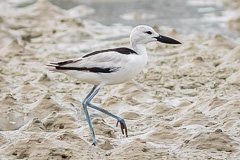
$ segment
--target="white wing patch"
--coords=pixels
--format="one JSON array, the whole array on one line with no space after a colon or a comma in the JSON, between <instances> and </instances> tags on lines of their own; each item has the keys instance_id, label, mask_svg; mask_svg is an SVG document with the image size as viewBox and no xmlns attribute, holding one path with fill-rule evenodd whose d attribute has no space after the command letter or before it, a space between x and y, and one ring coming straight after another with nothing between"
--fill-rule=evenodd
<instances>
[{"instance_id":1,"label":"white wing patch","mask_svg":"<svg viewBox=\"0 0 240 160\"><path fill-rule=\"evenodd\" d=\"M111 51L112 52L107 52L90 56L89 57L81 58L74 62L64 65L64 67L68 67L85 68L114 68L112 69L120 68L124 68L129 59L128 60L128 55L121 54L117 52Z\"/></svg>"}]
</instances>

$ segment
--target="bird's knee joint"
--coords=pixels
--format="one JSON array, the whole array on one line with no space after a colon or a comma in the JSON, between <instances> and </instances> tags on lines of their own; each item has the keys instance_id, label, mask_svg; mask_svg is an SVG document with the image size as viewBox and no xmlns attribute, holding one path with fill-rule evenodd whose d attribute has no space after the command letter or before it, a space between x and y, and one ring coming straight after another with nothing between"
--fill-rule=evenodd
<instances>
[{"instance_id":1,"label":"bird's knee joint","mask_svg":"<svg viewBox=\"0 0 240 160\"><path fill-rule=\"evenodd\" d=\"M87 102L85 101L82 102L83 107L87 105Z\"/></svg>"},{"instance_id":2,"label":"bird's knee joint","mask_svg":"<svg viewBox=\"0 0 240 160\"><path fill-rule=\"evenodd\" d=\"M119 117L118 119L120 122L125 123L125 120L124 119Z\"/></svg>"},{"instance_id":3,"label":"bird's knee joint","mask_svg":"<svg viewBox=\"0 0 240 160\"><path fill-rule=\"evenodd\" d=\"M82 103L83 106L86 106L90 104L90 102L86 100L85 99Z\"/></svg>"}]
</instances>

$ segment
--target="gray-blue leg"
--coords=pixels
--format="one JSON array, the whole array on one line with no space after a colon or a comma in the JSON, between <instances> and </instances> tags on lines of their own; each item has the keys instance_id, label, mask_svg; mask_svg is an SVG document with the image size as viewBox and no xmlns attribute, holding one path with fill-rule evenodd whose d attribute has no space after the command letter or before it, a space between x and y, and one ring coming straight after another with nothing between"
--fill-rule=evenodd
<instances>
[{"instance_id":1,"label":"gray-blue leg","mask_svg":"<svg viewBox=\"0 0 240 160\"><path fill-rule=\"evenodd\" d=\"M117 126L116 124L117 127L119 122L121 126L122 135L123 134L124 136L124 129L125 131L126 137L128 137L127 131L127 127L125 122L123 118L117 116L107 111L92 104L90 102L93 98L99 91L102 88L100 87L99 87L87 98L86 103L89 107L90 107L106 114L118 120L117 122Z\"/></svg>"},{"instance_id":2,"label":"gray-blue leg","mask_svg":"<svg viewBox=\"0 0 240 160\"><path fill-rule=\"evenodd\" d=\"M82 103L83 107L86 117L87 121L89 125L90 130L93 142L93 145L96 146L97 144L97 143L94 132L91 122L89 114L87 108L87 99L89 98L96 88L96 87L95 85L83 101Z\"/></svg>"},{"instance_id":3,"label":"gray-blue leg","mask_svg":"<svg viewBox=\"0 0 240 160\"><path fill-rule=\"evenodd\" d=\"M128 137L127 131L127 127L125 122L123 118L117 116L105 110L94 105L89 102L87 102L87 105L92 108L104 113L116 119L117 119L117 123L116 125L117 127L119 122L121 126L122 135L123 134L124 136L124 129L125 131L126 137Z\"/></svg>"},{"instance_id":4,"label":"gray-blue leg","mask_svg":"<svg viewBox=\"0 0 240 160\"><path fill-rule=\"evenodd\" d=\"M97 141L96 140L95 135L91 122L90 117L88 112L87 107L88 106L92 108L102 112L118 120L116 125L117 127L118 123L120 123L122 132L124 135L124 129L125 131L126 137L128 137L127 131L127 127L125 122L123 118L117 116L107 111L92 104L90 102L93 98L99 91L101 88L101 86L97 86L95 85L83 101L82 103L86 117L87 121L89 125L90 130L93 142L94 147L95 146L97 145Z\"/></svg>"}]
</instances>

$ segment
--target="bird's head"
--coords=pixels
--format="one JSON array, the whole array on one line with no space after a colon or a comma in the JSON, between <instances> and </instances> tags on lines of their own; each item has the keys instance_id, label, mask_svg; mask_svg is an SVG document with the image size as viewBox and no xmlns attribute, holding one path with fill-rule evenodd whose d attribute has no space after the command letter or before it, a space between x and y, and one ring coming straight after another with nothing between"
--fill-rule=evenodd
<instances>
[{"instance_id":1,"label":"bird's head","mask_svg":"<svg viewBox=\"0 0 240 160\"><path fill-rule=\"evenodd\" d=\"M145 44L149 42L159 41L160 42L170 44L181 44L180 42L171 38L163 36L156 32L152 27L145 25L138 25L140 26L136 26L132 31L130 35L130 39L132 44Z\"/></svg>"}]
</instances>

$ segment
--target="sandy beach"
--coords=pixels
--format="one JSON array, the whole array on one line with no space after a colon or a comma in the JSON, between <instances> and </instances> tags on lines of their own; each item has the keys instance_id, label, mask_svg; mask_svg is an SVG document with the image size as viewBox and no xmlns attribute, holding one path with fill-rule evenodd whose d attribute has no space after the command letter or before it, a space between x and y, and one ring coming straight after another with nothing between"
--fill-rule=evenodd
<instances>
[{"instance_id":1,"label":"sandy beach","mask_svg":"<svg viewBox=\"0 0 240 160\"><path fill-rule=\"evenodd\" d=\"M120 127L116 127L116 120L97 111L89 109L99 146L93 146L88 125L82 107L81 102L93 87L63 74L50 72L46 64L79 57L96 50L123 46L130 47L129 37L132 27L122 25L106 26L92 20L81 20L83 16L94 13L94 9L81 5L68 10L64 10L45 0L41 0L33 4L20 8L16 8L16 3L0 2L0 123L0 159L7 160L23 159L34 160L50 159L55 160L73 160L104 159L108 160L125 159L137 160L164 159L190 159L239 160L240 149L240 39L227 38L221 35L182 34L173 29L153 26L159 33L176 39L182 42L182 45L169 45L157 43L149 43L147 46L149 58L147 68L133 80L119 85L105 86L93 100L94 104L124 118L128 127L128 137L122 135Z\"/></svg>"}]
</instances>

